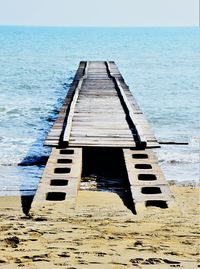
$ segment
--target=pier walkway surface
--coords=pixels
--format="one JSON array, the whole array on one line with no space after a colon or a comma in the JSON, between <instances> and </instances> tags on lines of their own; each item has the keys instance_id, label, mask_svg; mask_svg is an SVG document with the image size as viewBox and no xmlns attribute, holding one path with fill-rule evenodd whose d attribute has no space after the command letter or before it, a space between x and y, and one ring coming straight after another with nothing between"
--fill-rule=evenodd
<instances>
[{"instance_id":1,"label":"pier walkway surface","mask_svg":"<svg viewBox=\"0 0 200 269\"><path fill-rule=\"evenodd\" d=\"M155 154L152 148L158 148L160 146L152 130L114 62L94 61L85 61L80 64L65 100L56 120L45 141L45 145L52 147L52 152L49 158L33 202L33 208L39 203L60 202L73 208L75 207L77 194L83 174L83 171L88 170L84 166L89 166L90 159L86 160L90 154L88 152L93 152L94 156L99 154L102 148L104 155L113 150L113 154L121 156L123 156L123 161L133 204L137 212L141 209L150 206L157 206L163 208L168 208L173 201L173 197L170 193L168 185L160 168ZM101 166L103 155L99 156L98 161Z\"/></svg>"},{"instance_id":2,"label":"pier walkway surface","mask_svg":"<svg viewBox=\"0 0 200 269\"><path fill-rule=\"evenodd\" d=\"M81 62L76 74L70 90L56 122L48 136L45 145L56 146L65 142L70 146L80 147L85 146L96 146L121 147L125 148L134 147L138 144L142 143L148 147L160 147L150 127L138 105L114 62Z\"/></svg>"}]
</instances>

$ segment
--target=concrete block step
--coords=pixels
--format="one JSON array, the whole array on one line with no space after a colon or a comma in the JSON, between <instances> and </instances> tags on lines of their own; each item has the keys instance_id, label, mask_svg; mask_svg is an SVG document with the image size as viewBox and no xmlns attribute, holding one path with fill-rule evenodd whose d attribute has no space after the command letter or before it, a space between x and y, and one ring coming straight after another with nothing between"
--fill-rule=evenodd
<instances>
[{"instance_id":1,"label":"concrete block step","mask_svg":"<svg viewBox=\"0 0 200 269\"><path fill-rule=\"evenodd\" d=\"M66 203L68 200L72 206L75 207L77 195L78 190L80 185L82 169L82 148L53 148L50 156L37 189L32 205L31 211L34 211L34 206L38 207L38 203L41 206L46 204L49 202L62 202Z\"/></svg>"},{"instance_id":2,"label":"concrete block step","mask_svg":"<svg viewBox=\"0 0 200 269\"><path fill-rule=\"evenodd\" d=\"M131 193L133 201L135 205L136 211L141 211L139 210L144 209L149 206L154 206L162 208L167 208L172 205L172 201L174 201L173 197L170 192L168 184L162 171L159 166L157 158L153 150L149 149L140 150L128 149L123 149L123 151L127 172L129 180Z\"/></svg>"}]
</instances>

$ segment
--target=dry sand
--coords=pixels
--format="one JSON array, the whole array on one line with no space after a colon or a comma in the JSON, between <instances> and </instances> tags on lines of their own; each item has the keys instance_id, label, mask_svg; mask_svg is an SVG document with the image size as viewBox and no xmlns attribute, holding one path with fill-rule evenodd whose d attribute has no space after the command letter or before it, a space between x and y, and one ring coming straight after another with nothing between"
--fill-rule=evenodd
<instances>
[{"instance_id":1,"label":"dry sand","mask_svg":"<svg viewBox=\"0 0 200 269\"><path fill-rule=\"evenodd\" d=\"M0 197L0 232L0 268L40 268L44 269L59 268L90 268L120 269L125 268L182 268L193 269L198 268L199 252L198 238L199 234L199 218L198 216L199 188L181 187L172 186L171 188L176 200L177 208L165 209L159 209L150 207L138 216L131 213L124 205L122 201L117 194L103 192L81 191L79 192L76 210L74 211L64 206L62 202L42 208L35 209L33 218L25 217L21 210L21 202L20 197Z\"/></svg>"}]
</instances>

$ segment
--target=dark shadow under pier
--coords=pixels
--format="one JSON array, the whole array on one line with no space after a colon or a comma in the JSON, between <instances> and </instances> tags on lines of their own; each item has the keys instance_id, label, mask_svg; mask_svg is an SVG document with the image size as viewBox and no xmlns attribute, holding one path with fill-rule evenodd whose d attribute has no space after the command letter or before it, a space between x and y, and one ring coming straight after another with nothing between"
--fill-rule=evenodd
<instances>
[{"instance_id":1,"label":"dark shadow under pier","mask_svg":"<svg viewBox=\"0 0 200 269\"><path fill-rule=\"evenodd\" d=\"M131 193L130 186L127 173L122 149L118 148L86 147L88 148L83 148L83 160L82 181L87 182L88 179L92 179L95 186L95 191L108 191L116 193L121 199L126 207L134 214L136 214L136 212Z\"/></svg>"}]
</instances>

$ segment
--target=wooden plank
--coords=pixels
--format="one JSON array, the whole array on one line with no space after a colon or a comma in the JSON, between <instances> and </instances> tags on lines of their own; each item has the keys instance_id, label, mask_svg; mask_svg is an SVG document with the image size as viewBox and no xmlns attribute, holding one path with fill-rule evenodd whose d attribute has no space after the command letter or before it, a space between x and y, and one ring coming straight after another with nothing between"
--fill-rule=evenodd
<instances>
[{"instance_id":1,"label":"wooden plank","mask_svg":"<svg viewBox=\"0 0 200 269\"><path fill-rule=\"evenodd\" d=\"M147 141L142 132L140 127L137 123L137 122L134 117L135 116L131 106L124 92L124 90L121 86L119 81L118 78L116 78L113 74L112 76L111 69L108 61L107 63L108 69L110 73L110 74L113 78L114 79L117 86L124 101L126 107L129 113L129 115L132 121L136 128L140 138L140 141L146 145Z\"/></svg>"},{"instance_id":2,"label":"wooden plank","mask_svg":"<svg viewBox=\"0 0 200 269\"><path fill-rule=\"evenodd\" d=\"M134 142L121 143L120 142L116 143L117 142L112 143L109 141L103 141L103 143L101 143L94 141L69 141L69 146L72 147L114 147L125 148L136 147L136 144Z\"/></svg>"},{"instance_id":3,"label":"wooden plank","mask_svg":"<svg viewBox=\"0 0 200 269\"><path fill-rule=\"evenodd\" d=\"M85 64L84 62L80 62L79 67L76 73L72 83L62 106L60 111L55 122L52 127L50 131L57 128L57 126L59 126L61 127L60 136L64 127L64 121L66 116L67 110L73 96L74 91L79 79L82 77L84 66L85 68ZM54 146L58 146L60 138L55 141L54 139L52 142L52 144L51 145L51 140L48 139L48 135L47 138L44 143L44 145Z\"/></svg>"},{"instance_id":4,"label":"wooden plank","mask_svg":"<svg viewBox=\"0 0 200 269\"><path fill-rule=\"evenodd\" d=\"M85 72L84 76L80 79L78 84L75 90L75 92L72 102L70 106L70 110L67 121L67 126L64 133L64 138L62 139L66 142L70 141L69 140L71 130L72 126L72 122L74 114L75 108L76 103L78 98L79 92L80 92L83 81L86 77L87 76L87 72L88 66L86 62Z\"/></svg>"},{"instance_id":5,"label":"wooden plank","mask_svg":"<svg viewBox=\"0 0 200 269\"><path fill-rule=\"evenodd\" d=\"M130 129L129 125L126 120L127 116L119 98L119 92L121 94L126 106L128 113L138 132L140 138L144 141L143 136L146 138L147 146L157 146L157 141L147 121L141 111L136 101L130 91L114 62L90 62L81 62L74 78L73 86L70 91L58 115L58 117L47 137L47 144L58 145L62 139L61 134L64 130L64 142L69 142L70 137L89 138L87 137L111 138L132 139L134 144L133 134Z\"/></svg>"}]
</instances>

